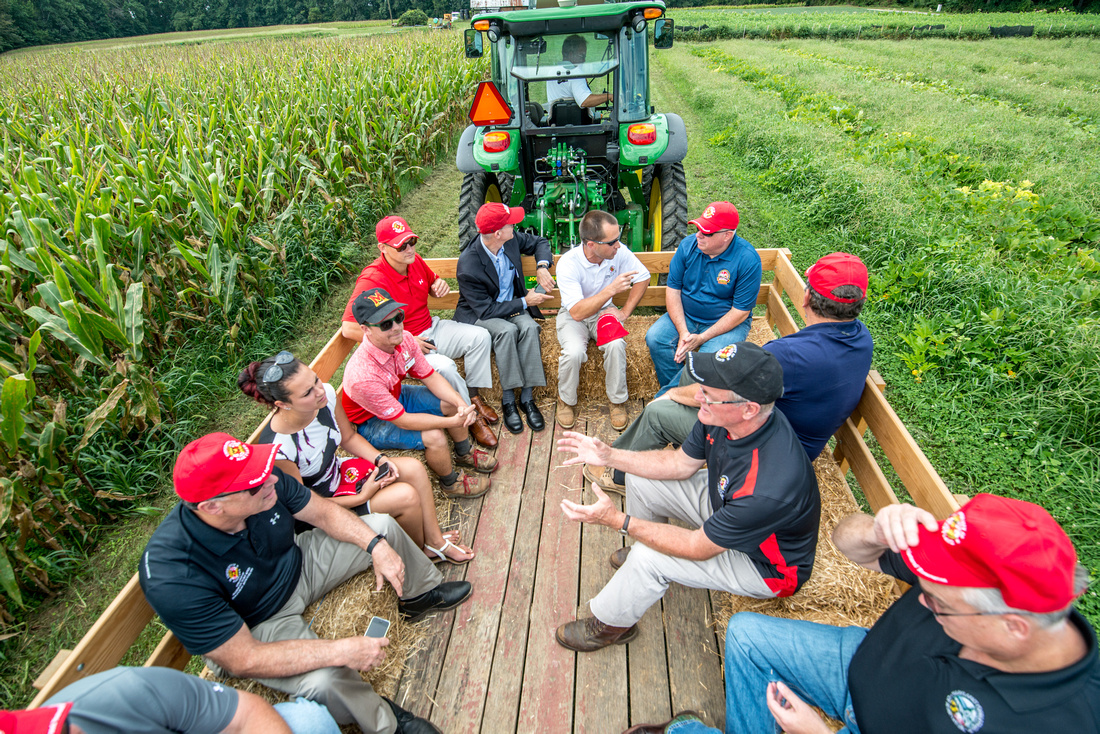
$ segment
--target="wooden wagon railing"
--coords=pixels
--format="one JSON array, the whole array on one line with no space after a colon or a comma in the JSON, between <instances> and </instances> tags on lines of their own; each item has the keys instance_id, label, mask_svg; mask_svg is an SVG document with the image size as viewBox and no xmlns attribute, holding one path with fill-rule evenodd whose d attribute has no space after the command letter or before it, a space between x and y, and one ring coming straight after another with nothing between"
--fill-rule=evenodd
<instances>
[{"instance_id":1,"label":"wooden wagon railing","mask_svg":"<svg viewBox=\"0 0 1100 734\"><path fill-rule=\"evenodd\" d=\"M834 456L844 473L851 470L873 511L898 500L865 438L868 431L878 443L904 487L917 504L943 519L959 506L884 396L882 380L873 372L868 376L860 404L837 432ZM72 651L62 650L34 683L40 691L30 706L38 706L66 686L86 676L115 667L155 615L145 599L135 574ZM757 304L766 306L767 321L784 336L800 328L784 301L785 293L799 316L803 316L802 306L803 280L790 261L790 252L785 249L759 249L764 271L773 273L772 279L761 284ZM358 343L341 335L339 328L310 365L323 382L330 380ZM144 665L183 669L192 657L170 631L164 636ZM638 254L651 273L667 273L672 252ZM429 266L441 277L453 278L458 259L428 259ZM640 305L664 306L665 287L650 285ZM444 298L428 302L435 309L453 309L458 299L457 291ZM524 274L535 275L535 259L523 258ZM543 305L549 309L561 306L555 291L555 298ZM248 440L254 443L268 415ZM626 301L626 292L616 297L616 302Z\"/></svg>"}]
</instances>

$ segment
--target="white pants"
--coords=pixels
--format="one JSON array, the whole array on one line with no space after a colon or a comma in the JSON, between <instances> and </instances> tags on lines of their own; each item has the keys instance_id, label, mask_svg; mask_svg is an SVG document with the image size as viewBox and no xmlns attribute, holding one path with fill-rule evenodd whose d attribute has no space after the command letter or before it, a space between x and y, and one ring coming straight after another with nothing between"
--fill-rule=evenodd
<instances>
[{"instance_id":1,"label":"white pants","mask_svg":"<svg viewBox=\"0 0 1100 734\"><path fill-rule=\"evenodd\" d=\"M728 550L706 561L694 561L662 554L639 542L634 544L624 564L589 605L595 617L605 624L617 627L628 627L636 623L652 605L661 599L672 581L688 587L720 590L743 596L770 598L775 596L747 555L737 550ZM699 528L712 513L707 484L707 471L705 467L687 480L650 480L626 474L626 513L635 519L665 523L671 517Z\"/></svg>"},{"instance_id":2,"label":"white pants","mask_svg":"<svg viewBox=\"0 0 1100 734\"><path fill-rule=\"evenodd\" d=\"M580 322L574 320L565 308L561 308L556 319L557 334L560 347L558 379L558 389L560 400L573 407L577 404L577 390L581 366L587 359L588 340L597 338L597 323L602 311ZM609 401L614 404L624 403L628 398L626 378L626 345L624 339L616 339L598 348L603 353L603 364L605 375L605 388Z\"/></svg>"},{"instance_id":3,"label":"white pants","mask_svg":"<svg viewBox=\"0 0 1100 734\"><path fill-rule=\"evenodd\" d=\"M433 341L437 350L426 355L427 360L436 371L440 373L466 403L471 402L467 388L492 388L491 355L492 338L488 331L480 326L441 319L433 315L431 327L418 336ZM464 358L465 378L460 375L453 359Z\"/></svg>"}]
</instances>

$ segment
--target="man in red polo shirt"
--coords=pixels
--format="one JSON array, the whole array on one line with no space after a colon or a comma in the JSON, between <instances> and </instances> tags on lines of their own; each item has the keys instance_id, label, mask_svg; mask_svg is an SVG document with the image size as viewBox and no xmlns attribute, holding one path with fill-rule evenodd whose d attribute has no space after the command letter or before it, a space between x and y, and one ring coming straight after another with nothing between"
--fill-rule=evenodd
<instances>
[{"instance_id":1,"label":"man in red polo shirt","mask_svg":"<svg viewBox=\"0 0 1100 734\"><path fill-rule=\"evenodd\" d=\"M490 449L497 445L497 439L487 424L495 424L499 419L498 415L482 401L478 394L479 388L492 388L491 357L492 336L482 327L431 316L427 304L429 294L441 299L450 292L449 284L435 274L415 249L419 239L402 217L388 216L377 223L376 234L381 256L365 268L359 276L342 318L342 333L347 338L362 342L363 333L352 312L352 304L360 293L372 288L382 288L405 306L405 331L411 334L433 369L440 373L466 403L475 406L479 418L469 429L474 440ZM466 376L460 375L453 359L463 358Z\"/></svg>"},{"instance_id":2,"label":"man in red polo shirt","mask_svg":"<svg viewBox=\"0 0 1100 734\"><path fill-rule=\"evenodd\" d=\"M364 340L348 361L343 378L343 408L361 436L377 449L408 449L425 451L425 463L439 476L442 491L452 497L477 497L489 490L489 478L456 472L454 463L481 473L490 473L498 461L488 453L471 447L468 430L476 419L476 412L431 366L417 344L415 336L402 329L405 318L402 303L396 301L383 289L374 288L363 292L353 301L353 312ZM403 385L406 375L421 381L423 385ZM454 440L455 456L453 463L447 434Z\"/></svg>"}]
</instances>

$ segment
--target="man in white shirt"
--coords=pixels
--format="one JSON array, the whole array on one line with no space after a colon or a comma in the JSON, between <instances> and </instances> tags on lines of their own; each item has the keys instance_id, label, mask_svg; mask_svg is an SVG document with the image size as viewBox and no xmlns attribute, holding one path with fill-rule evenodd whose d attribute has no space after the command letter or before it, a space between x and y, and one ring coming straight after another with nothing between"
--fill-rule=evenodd
<instances>
[{"instance_id":1,"label":"man in white shirt","mask_svg":"<svg viewBox=\"0 0 1100 734\"><path fill-rule=\"evenodd\" d=\"M587 358L588 339L598 339L598 322L608 313L622 325L640 301L649 283L650 274L635 254L620 243L621 229L614 215L594 209L585 215L579 226L581 244L562 256L557 265L557 280L562 302L556 321L560 350L558 380L559 400L557 410L557 423L567 429L574 426L580 367ZM606 390L610 404L612 427L623 431L628 421L624 404L628 397L626 378L626 346L622 338L616 338L598 347L603 354ZM613 295L629 290L626 303L620 310L612 302Z\"/></svg>"},{"instance_id":2,"label":"man in white shirt","mask_svg":"<svg viewBox=\"0 0 1100 734\"><path fill-rule=\"evenodd\" d=\"M547 83L547 101L552 105L555 101L573 99L579 107L589 108L608 103L612 100L612 95L608 93L592 94L586 79L582 77L572 77ZM571 35L562 42L562 56L566 66L584 64L586 55L586 41L581 35Z\"/></svg>"}]
</instances>

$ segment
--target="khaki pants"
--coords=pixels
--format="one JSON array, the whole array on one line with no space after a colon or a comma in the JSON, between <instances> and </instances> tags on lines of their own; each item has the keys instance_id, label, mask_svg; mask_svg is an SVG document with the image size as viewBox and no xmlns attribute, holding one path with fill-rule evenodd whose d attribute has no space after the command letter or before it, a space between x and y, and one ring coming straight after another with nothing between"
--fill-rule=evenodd
<instances>
[{"instance_id":1,"label":"khaki pants","mask_svg":"<svg viewBox=\"0 0 1100 734\"><path fill-rule=\"evenodd\" d=\"M577 405L577 390L581 365L587 360L588 340L596 340L598 318L604 311L579 322L574 320L563 307L556 317L557 334L560 347L558 382L559 397L565 403L572 406ZM614 404L624 403L628 398L626 375L626 345L624 339L617 339L599 347L603 357L606 393L610 402Z\"/></svg>"},{"instance_id":2,"label":"khaki pants","mask_svg":"<svg viewBox=\"0 0 1100 734\"><path fill-rule=\"evenodd\" d=\"M629 627L641 619L647 609L662 598L671 581L693 588L713 589L756 598L775 597L748 556L738 550L728 550L706 561L695 561L664 555L640 543L635 543L625 563L589 605L595 617L605 624L617 627ZM687 480L652 480L626 475L626 513L637 519L666 523L671 517L699 528L712 513L707 487L707 469L703 468Z\"/></svg>"},{"instance_id":3,"label":"khaki pants","mask_svg":"<svg viewBox=\"0 0 1100 734\"><path fill-rule=\"evenodd\" d=\"M302 615L308 605L345 581L371 567L371 556L354 544L337 541L318 529L299 534L297 541L303 555L303 566L297 587L284 606L270 618L251 629L252 636L262 642L318 638ZM347 667L326 667L295 676L257 680L271 688L316 701L326 706L333 717L340 724L356 724L366 734L393 734L398 725L389 707L361 677L359 672ZM405 598L411 598L432 589L442 581L442 575L389 515L372 514L360 518L376 532L385 534L388 542L403 560L406 568ZM206 665L217 675L226 675L225 671L210 660L205 658Z\"/></svg>"}]
</instances>

